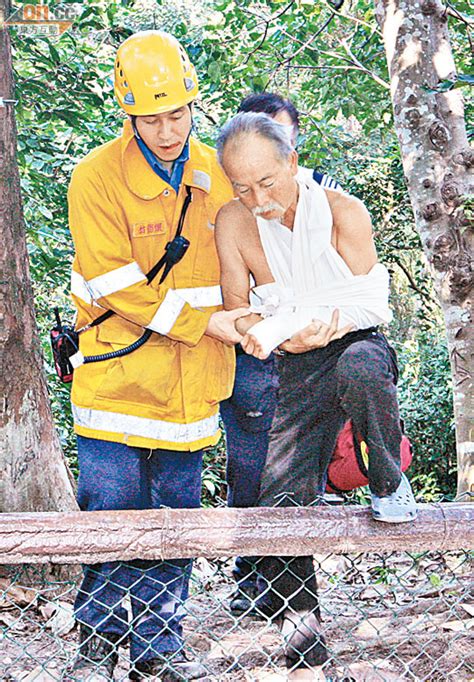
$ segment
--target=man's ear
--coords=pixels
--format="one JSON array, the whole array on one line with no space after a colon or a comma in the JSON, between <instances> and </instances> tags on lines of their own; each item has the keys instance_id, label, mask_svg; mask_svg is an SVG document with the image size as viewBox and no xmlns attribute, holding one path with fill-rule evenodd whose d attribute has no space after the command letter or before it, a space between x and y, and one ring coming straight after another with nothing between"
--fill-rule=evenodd
<instances>
[{"instance_id":1,"label":"man's ear","mask_svg":"<svg viewBox=\"0 0 474 682\"><path fill-rule=\"evenodd\" d=\"M291 170L293 175L296 175L298 170L298 154L295 149L291 151L289 158L289 162Z\"/></svg>"}]
</instances>

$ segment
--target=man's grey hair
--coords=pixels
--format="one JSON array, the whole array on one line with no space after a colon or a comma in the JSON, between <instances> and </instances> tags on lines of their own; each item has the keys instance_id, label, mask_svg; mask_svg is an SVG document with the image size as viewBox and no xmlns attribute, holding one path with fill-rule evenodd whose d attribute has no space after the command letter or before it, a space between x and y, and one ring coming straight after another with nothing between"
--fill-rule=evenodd
<instances>
[{"instance_id":1,"label":"man's grey hair","mask_svg":"<svg viewBox=\"0 0 474 682\"><path fill-rule=\"evenodd\" d=\"M217 151L219 162L222 164L224 150L228 143L242 135L252 134L256 134L267 139L273 143L278 154L283 160L287 160L293 149L288 137L286 130L283 126L275 121L268 114L253 112L243 112L238 114L227 122L221 130L217 142Z\"/></svg>"}]
</instances>

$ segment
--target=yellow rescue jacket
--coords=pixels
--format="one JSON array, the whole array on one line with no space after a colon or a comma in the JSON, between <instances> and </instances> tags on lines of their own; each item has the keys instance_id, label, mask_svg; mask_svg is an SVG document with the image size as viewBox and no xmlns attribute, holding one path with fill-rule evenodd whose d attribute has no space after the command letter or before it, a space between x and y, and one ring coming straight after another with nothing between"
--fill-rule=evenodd
<instances>
[{"instance_id":1,"label":"yellow rescue jacket","mask_svg":"<svg viewBox=\"0 0 474 682\"><path fill-rule=\"evenodd\" d=\"M217 161L214 150L190 138L190 159L186 162L179 195L151 169L137 145L130 122L126 120L121 137L101 146L85 157L74 170L68 194L70 227L76 250L72 273L71 291L78 314L76 328L82 328L110 308L117 314L96 327L80 334L80 350L84 356L101 354L124 348L138 339L147 327L155 332L144 346L124 357L79 366L75 371L72 392L75 431L80 435L124 443L132 446L192 451L218 442L218 403L231 394L234 369L234 349L204 334L211 313L221 308L220 273L213 232L216 213L232 196L231 186ZM145 276L163 255L166 243L174 237L185 194L185 185L192 188L192 201L187 212L182 234L190 241L189 249L182 260L173 268L163 284L159 285L159 276L149 285Z\"/></svg>"}]
</instances>

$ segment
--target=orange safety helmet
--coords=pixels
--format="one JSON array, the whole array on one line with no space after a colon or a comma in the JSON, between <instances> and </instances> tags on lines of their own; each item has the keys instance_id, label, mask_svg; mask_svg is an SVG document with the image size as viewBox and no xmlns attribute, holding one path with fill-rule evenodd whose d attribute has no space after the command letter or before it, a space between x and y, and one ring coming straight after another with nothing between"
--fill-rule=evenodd
<instances>
[{"instance_id":1,"label":"orange safety helmet","mask_svg":"<svg viewBox=\"0 0 474 682\"><path fill-rule=\"evenodd\" d=\"M115 94L121 107L127 114L139 116L160 114L182 107L195 99L199 91L196 72L181 44L170 33L150 30L136 33L125 40L118 50L115 62Z\"/></svg>"}]
</instances>

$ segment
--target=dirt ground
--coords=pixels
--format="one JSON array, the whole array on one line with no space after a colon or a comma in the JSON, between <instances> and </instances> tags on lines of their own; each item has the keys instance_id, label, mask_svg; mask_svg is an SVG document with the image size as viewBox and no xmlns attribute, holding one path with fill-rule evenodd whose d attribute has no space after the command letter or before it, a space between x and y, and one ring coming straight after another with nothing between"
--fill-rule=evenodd
<instances>
[{"instance_id":1,"label":"dirt ground","mask_svg":"<svg viewBox=\"0 0 474 682\"><path fill-rule=\"evenodd\" d=\"M331 659L324 669L288 676L283 665L283 641L275 625L248 617L236 620L228 610L229 597L234 588L230 574L231 561L196 560L193 574L191 596L186 605L189 613L184 622L187 651L204 661L209 673L207 682L235 682L283 680L325 680L329 682L378 682L395 680L472 682L474 678L474 609L472 565L466 553L452 552L416 556L404 554L315 557L320 586L324 633L330 649ZM64 581L32 567L17 568L0 573L0 680L7 682L49 682L72 679L63 673L74 657L77 634L72 615L75 581ZM121 652L115 680L128 680L128 656L125 647Z\"/></svg>"}]
</instances>

